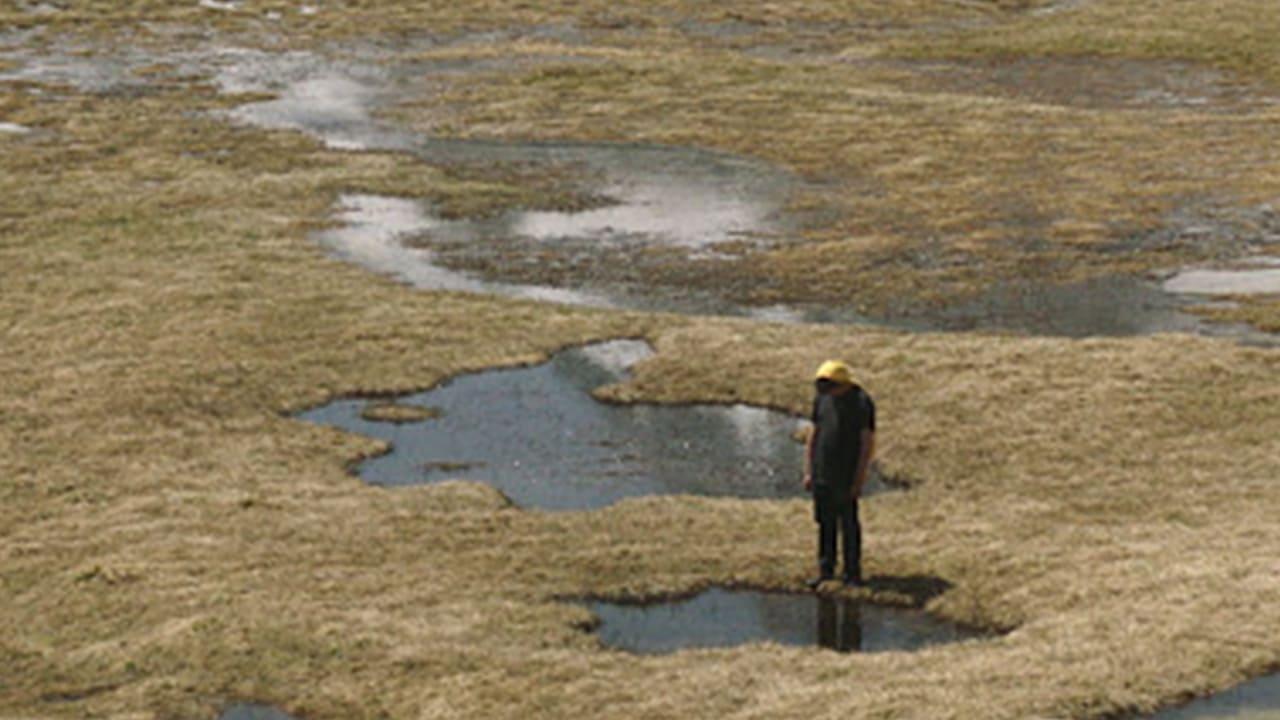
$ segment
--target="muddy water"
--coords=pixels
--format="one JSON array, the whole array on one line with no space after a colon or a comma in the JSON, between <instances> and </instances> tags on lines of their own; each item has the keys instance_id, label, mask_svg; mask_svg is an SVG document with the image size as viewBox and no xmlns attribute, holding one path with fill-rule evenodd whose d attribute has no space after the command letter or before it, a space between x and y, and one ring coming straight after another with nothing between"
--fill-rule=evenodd
<instances>
[{"instance_id":1,"label":"muddy water","mask_svg":"<svg viewBox=\"0 0 1280 720\"><path fill-rule=\"evenodd\" d=\"M1197 700L1183 706L1168 709L1153 716L1153 720L1197 720L1215 718L1235 718L1241 720L1280 720L1280 675L1271 675L1203 699Z\"/></svg>"},{"instance_id":2,"label":"muddy water","mask_svg":"<svg viewBox=\"0 0 1280 720\"><path fill-rule=\"evenodd\" d=\"M644 342L620 341L564 351L543 365L465 375L430 391L397 399L400 403L431 408L437 417L417 423L374 423L360 417L366 400L344 399L299 415L301 419L383 439L392 444L392 452L360 463L358 474L370 483L393 486L463 479L488 482L521 506L563 510L601 507L627 497L658 494L685 494L755 498L801 497L802 446L792 437L800 421L785 414L748 406L620 406L598 402L589 391L622 379L630 365L650 352ZM878 474L868 483L868 494L888 489Z\"/></svg>"},{"instance_id":3,"label":"muddy water","mask_svg":"<svg viewBox=\"0 0 1280 720\"><path fill-rule=\"evenodd\" d=\"M294 720L293 717L276 708L267 705L248 703L238 703L228 707L218 716L218 720Z\"/></svg>"},{"instance_id":4,"label":"muddy water","mask_svg":"<svg viewBox=\"0 0 1280 720\"><path fill-rule=\"evenodd\" d=\"M979 637L977 633L946 623L922 611L884 606L836 596L712 589L693 597L661 604L624 604L593 602L588 605L601 621L597 631L604 646L645 654L666 653L689 648L724 647L751 643L772 642L789 645L813 645L841 652L877 652L895 650L915 650L931 645Z\"/></svg>"}]
</instances>

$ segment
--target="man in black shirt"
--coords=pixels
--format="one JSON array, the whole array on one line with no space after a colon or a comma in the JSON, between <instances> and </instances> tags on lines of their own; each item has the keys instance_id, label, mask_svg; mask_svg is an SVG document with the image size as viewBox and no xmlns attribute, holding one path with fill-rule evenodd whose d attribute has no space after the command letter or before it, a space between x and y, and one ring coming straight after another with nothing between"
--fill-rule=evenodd
<instances>
[{"instance_id":1,"label":"man in black shirt","mask_svg":"<svg viewBox=\"0 0 1280 720\"><path fill-rule=\"evenodd\" d=\"M813 494L815 518L819 526L818 560L820 575L809 582L812 588L833 577L836 564L836 532L843 536L844 582L846 586L861 586L861 531L858 515L858 498L865 483L874 450L875 432L875 406L869 395L853 381L849 367L840 361L829 361L822 364L816 375L816 392L811 419L813 426L807 441L804 487Z\"/></svg>"}]
</instances>

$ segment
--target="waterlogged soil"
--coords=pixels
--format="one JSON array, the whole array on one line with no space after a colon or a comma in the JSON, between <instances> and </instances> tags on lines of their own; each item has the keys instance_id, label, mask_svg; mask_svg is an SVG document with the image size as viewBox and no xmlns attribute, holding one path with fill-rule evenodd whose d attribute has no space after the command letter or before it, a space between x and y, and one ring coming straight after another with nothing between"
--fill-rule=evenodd
<instances>
[{"instance_id":1,"label":"waterlogged soil","mask_svg":"<svg viewBox=\"0 0 1280 720\"><path fill-rule=\"evenodd\" d=\"M563 351L543 365L465 375L432 390L396 400L400 404L434 408L439 417L419 423L378 423L361 418L367 400L346 399L300 414L300 419L386 440L392 451L361 462L356 470L361 478L376 485L397 486L461 479L487 482L520 506L564 510L602 507L628 497L661 494L684 494L754 498L793 498L805 495L800 485L803 446L795 437L802 421L786 414L751 406L667 406L606 404L593 398L591 390L623 380L629 367L652 352L644 342L618 341ZM869 495L890 489L877 471L864 491Z\"/></svg>"},{"instance_id":2,"label":"waterlogged soil","mask_svg":"<svg viewBox=\"0 0 1280 720\"><path fill-rule=\"evenodd\" d=\"M228 707L218 716L218 720L296 720L291 716L276 708L266 705L250 703L238 703Z\"/></svg>"},{"instance_id":3,"label":"waterlogged soil","mask_svg":"<svg viewBox=\"0 0 1280 720\"><path fill-rule=\"evenodd\" d=\"M19 65L0 79L71 85L90 92L145 92L151 83L206 77L227 94L273 94L275 98L246 103L225 114L229 120L257 127L305 132L334 149L409 152L433 166L464 174L505 178L553 177L566 188L564 208L511 208L482 217L454 217L443 209L406 199L351 194L341 198L336 218L343 226L315 235L334 254L421 288L497 294L570 304L706 315L738 315L785 322L872 323L916 331L990 331L1040 335L1092 336L1180 332L1230 336L1264 344L1273 339L1242 326L1214 324L1191 312L1198 299L1180 294L1181 280L1160 285L1142 278L1117 275L1083 283L1005 282L965 300L936 304L918 301L909 292L890 306L868 311L841 304L800 302L742 263L751 254L784 245L822 217L818 211L795 212L787 203L804 182L782 169L751 159L689 148L591 143L525 143L444 139L407 131L378 116L432 77L493 70L495 59L437 59L391 64L377 53L350 51L344 60L311 52L279 52L208 46L163 57L137 50L102 55L71 47L34 56L18 49L0 56ZM1120 103L1229 106L1232 99L1266 104L1271 96L1222 75L1154 63L1086 60L1028 60L980 65L907 63L913 81L984 92L1036 88L1048 101L1106 106Z\"/></svg>"},{"instance_id":4,"label":"waterlogged soil","mask_svg":"<svg viewBox=\"0 0 1280 720\"><path fill-rule=\"evenodd\" d=\"M753 643L773 642L786 645L815 646L841 652L910 651L933 645L981 637L978 633L941 620L921 610L880 605L838 595L773 593L715 588L692 597L663 603L631 604L596 601L588 604L601 623L596 630L603 646L644 654L668 653L683 649L725 647Z\"/></svg>"},{"instance_id":5,"label":"waterlogged soil","mask_svg":"<svg viewBox=\"0 0 1280 720\"><path fill-rule=\"evenodd\" d=\"M1205 698L1199 699L1185 705L1165 710L1153 716L1153 720L1205 720L1213 718L1235 718L1239 720L1274 720L1280 717L1280 675L1271 675Z\"/></svg>"},{"instance_id":6,"label":"waterlogged soil","mask_svg":"<svg viewBox=\"0 0 1280 720\"><path fill-rule=\"evenodd\" d=\"M1000 97L1043 104L1088 109L1172 110L1183 109L1217 112L1236 112L1263 109L1280 104L1280 93L1273 88L1194 63L1113 58L1044 57L1040 58L993 58L975 61L901 63L889 66L904 70L899 80L904 88L924 92L947 92Z\"/></svg>"}]
</instances>

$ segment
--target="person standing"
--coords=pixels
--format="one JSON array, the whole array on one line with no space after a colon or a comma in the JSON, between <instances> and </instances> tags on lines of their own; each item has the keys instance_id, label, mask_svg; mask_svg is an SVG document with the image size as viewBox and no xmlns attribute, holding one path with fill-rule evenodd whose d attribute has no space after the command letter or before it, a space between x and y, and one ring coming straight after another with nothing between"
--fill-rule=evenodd
<instances>
[{"instance_id":1,"label":"person standing","mask_svg":"<svg viewBox=\"0 0 1280 720\"><path fill-rule=\"evenodd\" d=\"M811 589L832 578L836 567L837 533L843 538L844 580L845 586L860 586L864 584L861 572L861 530L858 514L858 500L866 481L875 446L875 405L868 393L853 381L851 369L844 363L834 359L820 365L815 378L816 391L811 418L812 427L806 442L804 488L813 494L814 516L819 528L818 554L819 576L808 581Z\"/></svg>"}]
</instances>

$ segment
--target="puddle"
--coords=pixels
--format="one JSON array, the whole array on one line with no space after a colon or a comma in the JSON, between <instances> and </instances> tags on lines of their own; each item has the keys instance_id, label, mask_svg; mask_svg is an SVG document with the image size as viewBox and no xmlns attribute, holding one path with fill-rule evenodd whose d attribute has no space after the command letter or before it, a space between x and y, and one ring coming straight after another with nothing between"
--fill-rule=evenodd
<instances>
[{"instance_id":1,"label":"puddle","mask_svg":"<svg viewBox=\"0 0 1280 720\"><path fill-rule=\"evenodd\" d=\"M1164 332L1208 332L1211 325L1183 311L1186 303L1164 292L1156 284L1129 277L1105 277L1067 285L1028 283L997 285L971 301L935 311L936 323L946 330L969 330L995 327L1024 333L1073 337L1142 335Z\"/></svg>"},{"instance_id":2,"label":"puddle","mask_svg":"<svg viewBox=\"0 0 1280 720\"><path fill-rule=\"evenodd\" d=\"M198 5L203 8L208 9L226 12L234 12L240 10L242 6L241 2L232 1L210 0L199 0Z\"/></svg>"},{"instance_id":3,"label":"puddle","mask_svg":"<svg viewBox=\"0 0 1280 720\"><path fill-rule=\"evenodd\" d=\"M978 633L948 623L919 610L885 606L829 595L772 593L715 588L690 598L655 604L588 603L590 610L601 619L597 632L604 646L644 654L667 653L690 648L726 647L751 643L772 642L788 645L813 645L841 652L912 651L928 646L980 637Z\"/></svg>"},{"instance_id":4,"label":"puddle","mask_svg":"<svg viewBox=\"0 0 1280 720\"><path fill-rule=\"evenodd\" d=\"M1238 267L1226 269L1191 269L1180 272L1166 280L1163 285L1164 290L1171 293L1218 296L1229 295L1271 295L1280 294L1280 257L1254 257L1241 262Z\"/></svg>"},{"instance_id":5,"label":"puddle","mask_svg":"<svg viewBox=\"0 0 1280 720\"><path fill-rule=\"evenodd\" d=\"M1214 718L1236 718L1240 720L1275 720L1280 717L1280 675L1271 675L1178 707L1167 709L1152 716L1152 720L1196 720Z\"/></svg>"},{"instance_id":6,"label":"puddle","mask_svg":"<svg viewBox=\"0 0 1280 720\"><path fill-rule=\"evenodd\" d=\"M228 707L218 716L218 720L295 720L293 717L276 708L267 705L248 703L238 703Z\"/></svg>"},{"instance_id":7,"label":"puddle","mask_svg":"<svg viewBox=\"0 0 1280 720\"><path fill-rule=\"evenodd\" d=\"M746 237L774 236L787 229L781 218L782 208L795 180L783 171L749 159L694 149L644 145L555 142L528 143L430 138L399 131L372 118L372 111L394 94L394 80L385 70L355 64L329 65L304 52L278 56L246 51L224 56L231 61L218 75L218 83L225 92L278 92L276 99L243 105L230 113L235 119L261 128L301 130L338 149L410 151L433 165L526 168L570 167L581 176L592 178L592 192L612 200L606 206L575 212L517 210L481 221L438 223L437 232L466 241L488 234L551 241L567 238L584 238L604 242L628 240L696 249Z\"/></svg>"},{"instance_id":8,"label":"puddle","mask_svg":"<svg viewBox=\"0 0 1280 720\"><path fill-rule=\"evenodd\" d=\"M356 263L377 273L390 276L419 288L480 293L495 293L535 300L599 307L616 307L617 303L610 297L585 291L544 286L486 282L435 264L432 250L409 245L405 240L451 224L428 214L420 202L405 199L368 195L345 195L341 198L339 219L346 224L342 227L317 233L315 239L339 258Z\"/></svg>"},{"instance_id":9,"label":"puddle","mask_svg":"<svg viewBox=\"0 0 1280 720\"><path fill-rule=\"evenodd\" d=\"M300 419L386 440L394 447L390 453L359 463L358 475L372 484L396 486L460 479L488 482L521 506L559 510L598 508L628 497L662 494L772 498L804 497L800 482L803 446L792 437L801 421L786 414L748 406L669 406L605 404L592 398L590 390L623 379L628 367L651 352L643 341L617 341L563 351L542 365L464 375L429 391L396 399L399 404L432 408L437 417L418 423L378 423L361 418L367 400L344 399L301 414ZM867 494L890 489L877 473L868 481Z\"/></svg>"}]
</instances>

